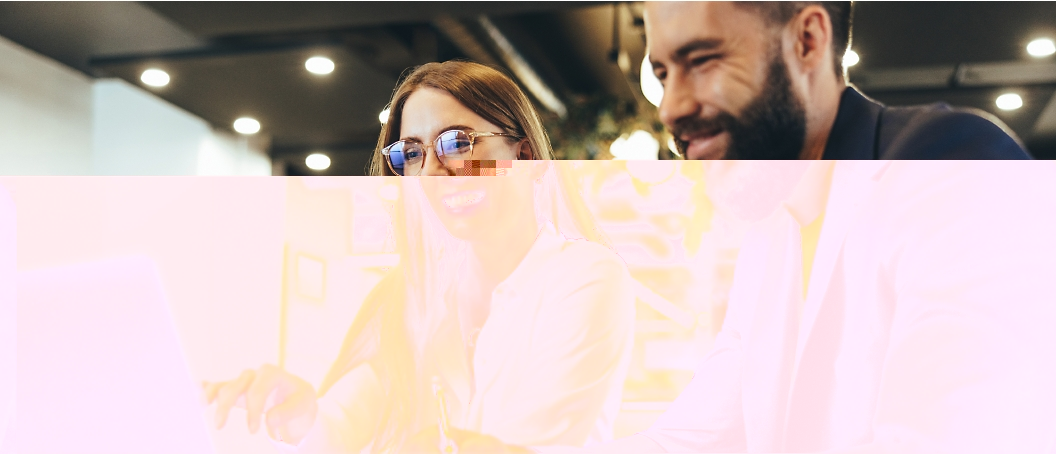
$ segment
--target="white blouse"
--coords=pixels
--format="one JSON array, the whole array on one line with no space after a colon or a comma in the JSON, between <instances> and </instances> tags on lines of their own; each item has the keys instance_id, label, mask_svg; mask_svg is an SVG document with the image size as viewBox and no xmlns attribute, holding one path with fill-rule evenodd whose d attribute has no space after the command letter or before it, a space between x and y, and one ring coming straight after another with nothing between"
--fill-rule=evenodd
<instances>
[{"instance_id":1,"label":"white blouse","mask_svg":"<svg viewBox=\"0 0 1056 454\"><path fill-rule=\"evenodd\" d=\"M556 233L552 225L545 226L522 262L492 293L490 312L477 338L471 374L457 322L446 323L431 343L427 356L434 364L446 392L446 409L452 427L490 435L510 444L525 446L574 445L610 440L631 355L635 314L635 299L626 265L612 250L585 240L570 240ZM349 372L319 400L319 411L313 428L297 447L276 441L282 451L299 453L368 452L385 394L373 369L365 364ZM439 405L431 397L417 406L427 416L425 424L435 423Z\"/></svg>"}]
</instances>

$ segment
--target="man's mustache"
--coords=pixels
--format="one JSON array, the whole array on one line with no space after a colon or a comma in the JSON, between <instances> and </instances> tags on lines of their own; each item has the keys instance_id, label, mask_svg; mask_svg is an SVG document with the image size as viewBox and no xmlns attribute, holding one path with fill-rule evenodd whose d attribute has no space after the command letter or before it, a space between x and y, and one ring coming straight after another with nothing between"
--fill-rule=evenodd
<instances>
[{"instance_id":1,"label":"man's mustache","mask_svg":"<svg viewBox=\"0 0 1056 454\"><path fill-rule=\"evenodd\" d=\"M698 137L710 136L724 130L729 131L738 125L737 119L727 112L721 112L709 118L695 117L687 117L677 120L670 130L679 151L684 156L688 145L688 141Z\"/></svg>"}]
</instances>

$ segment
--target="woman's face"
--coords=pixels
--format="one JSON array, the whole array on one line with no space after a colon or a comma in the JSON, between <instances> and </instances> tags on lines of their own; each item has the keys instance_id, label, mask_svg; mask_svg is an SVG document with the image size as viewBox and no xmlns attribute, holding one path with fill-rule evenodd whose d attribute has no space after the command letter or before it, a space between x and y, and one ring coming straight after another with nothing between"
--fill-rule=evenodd
<instances>
[{"instance_id":1,"label":"woman's face","mask_svg":"<svg viewBox=\"0 0 1056 454\"><path fill-rule=\"evenodd\" d=\"M522 230L525 225L530 225L533 232L535 227L533 182L524 176L529 172L518 172L522 175L502 176L423 177L419 180L431 207L449 233L459 239L469 241L482 241L495 240ZM531 164L528 160L519 163Z\"/></svg>"},{"instance_id":2,"label":"woman's face","mask_svg":"<svg viewBox=\"0 0 1056 454\"><path fill-rule=\"evenodd\" d=\"M401 116L400 139L417 141L425 145L425 161L420 176L442 176L455 175L458 168L464 167L464 161L448 159L442 163L438 158L434 148L436 139L441 133L451 130L461 130L468 132L504 133L502 129L486 120L462 104L448 92L433 88L423 87L414 91L408 98L404 105ZM485 160L508 161L532 157L527 140L517 140L506 137L479 137L474 140L473 151L473 160Z\"/></svg>"},{"instance_id":3,"label":"woman's face","mask_svg":"<svg viewBox=\"0 0 1056 454\"><path fill-rule=\"evenodd\" d=\"M534 220L533 179L539 176L538 166L528 161L514 161L504 176L453 176L461 162L440 163L431 146L440 133L453 129L482 132L503 132L500 128L484 119L463 105L446 91L430 88L420 88L409 96L402 111L400 139L413 139L429 145L420 182L431 206L450 234L460 239L471 241L492 237L499 238ZM512 160L532 156L526 140L516 141L501 137L478 138L474 146L474 159L491 160Z\"/></svg>"}]
</instances>

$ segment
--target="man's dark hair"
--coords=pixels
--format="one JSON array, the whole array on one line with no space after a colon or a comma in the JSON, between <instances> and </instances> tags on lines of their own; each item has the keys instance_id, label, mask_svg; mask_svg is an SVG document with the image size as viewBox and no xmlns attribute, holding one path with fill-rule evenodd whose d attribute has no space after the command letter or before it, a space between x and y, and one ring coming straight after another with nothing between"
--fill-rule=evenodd
<instances>
[{"instance_id":1,"label":"man's dark hair","mask_svg":"<svg viewBox=\"0 0 1056 454\"><path fill-rule=\"evenodd\" d=\"M767 1L765 2L734 2L735 5L751 8L761 14L766 22L771 25L785 25L797 14L809 5L818 5L823 7L830 17L832 27L833 39L834 68L838 77L843 77L843 66L842 59L851 42L852 10L852 2L817 2L795 1Z\"/></svg>"}]
</instances>

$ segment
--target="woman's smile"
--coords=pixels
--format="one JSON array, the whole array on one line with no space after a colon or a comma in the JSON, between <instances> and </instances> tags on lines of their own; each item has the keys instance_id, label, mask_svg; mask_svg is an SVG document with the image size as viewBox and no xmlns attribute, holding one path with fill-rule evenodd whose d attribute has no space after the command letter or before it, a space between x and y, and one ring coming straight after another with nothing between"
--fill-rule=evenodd
<instances>
[{"instance_id":1,"label":"woman's smile","mask_svg":"<svg viewBox=\"0 0 1056 454\"><path fill-rule=\"evenodd\" d=\"M447 211L452 214L466 214L471 211L475 211L477 207L481 206L486 197L486 192L482 189L461 191L455 193L443 196L441 200Z\"/></svg>"}]
</instances>

